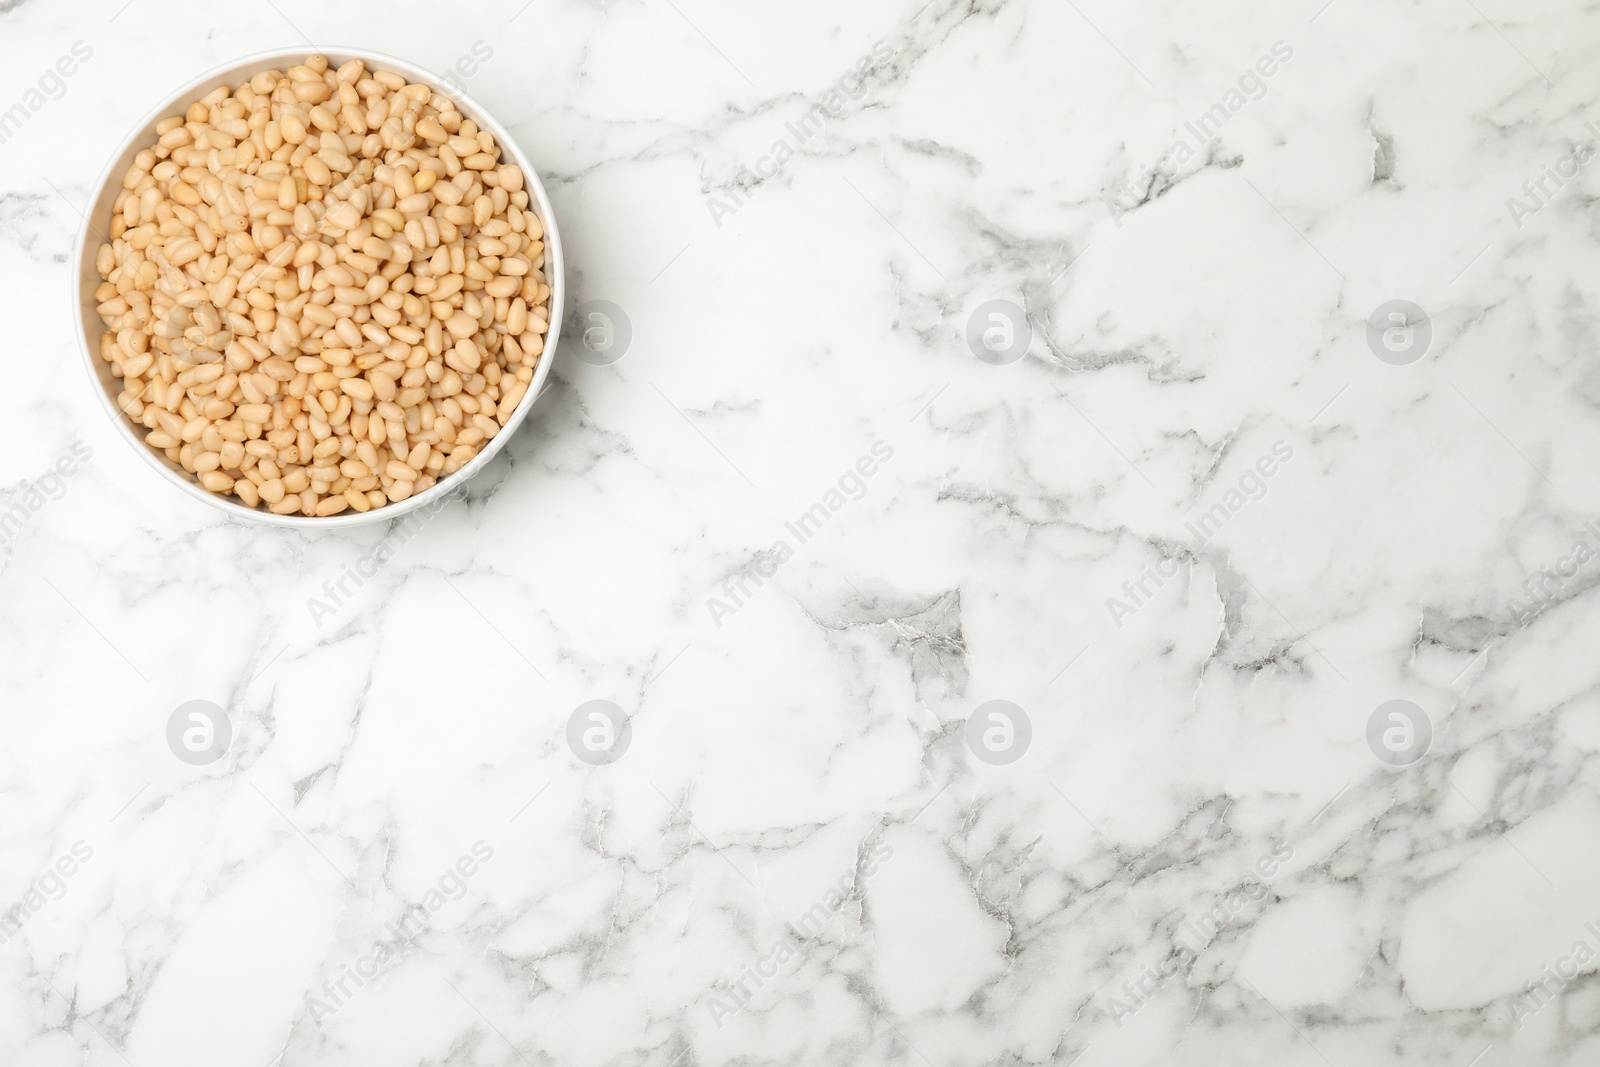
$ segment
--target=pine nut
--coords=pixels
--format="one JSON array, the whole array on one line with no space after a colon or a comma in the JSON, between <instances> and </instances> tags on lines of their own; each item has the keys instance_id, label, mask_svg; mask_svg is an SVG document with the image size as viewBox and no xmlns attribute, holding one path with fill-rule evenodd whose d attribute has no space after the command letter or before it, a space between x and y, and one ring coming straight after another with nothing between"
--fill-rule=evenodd
<instances>
[{"instance_id":1,"label":"pine nut","mask_svg":"<svg viewBox=\"0 0 1600 1067\"><path fill-rule=\"evenodd\" d=\"M342 390L350 396L360 400L371 401L374 396L374 388L368 379L361 378L346 378L339 383Z\"/></svg>"},{"instance_id":2,"label":"pine nut","mask_svg":"<svg viewBox=\"0 0 1600 1067\"><path fill-rule=\"evenodd\" d=\"M368 72L358 59L332 71L323 56L282 71L263 71L236 88L220 87L156 126L156 140L122 175L105 242L94 249L102 356L121 380L119 402L151 447L181 465L207 490L277 514L329 516L405 500L469 463L526 400L551 318L540 219L527 209L526 175L502 156L493 136L460 114L446 97L391 72Z\"/></svg>"}]
</instances>

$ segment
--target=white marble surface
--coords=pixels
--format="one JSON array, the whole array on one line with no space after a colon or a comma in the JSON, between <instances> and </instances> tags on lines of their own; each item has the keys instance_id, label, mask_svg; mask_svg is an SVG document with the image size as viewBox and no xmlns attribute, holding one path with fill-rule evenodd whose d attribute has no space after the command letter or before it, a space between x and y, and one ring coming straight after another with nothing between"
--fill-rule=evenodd
<instances>
[{"instance_id":1,"label":"white marble surface","mask_svg":"<svg viewBox=\"0 0 1600 1067\"><path fill-rule=\"evenodd\" d=\"M723 0L544 0L487 4L2 0L0 106L25 109L0 151L0 269L10 326L0 516L19 516L0 545L0 902L19 907L0 947L0 1061L8 1065L1061 1065L1571 1065L1600 1063L1600 641L1595 298L1597 169L1522 191L1590 142L1600 13L1576 3L1145 0L739 4ZM423 529L310 536L231 524L160 484L105 423L82 370L67 300L76 209L114 143L155 100L204 69L303 39L390 51L441 73L488 47L465 85L512 128L550 183L576 296L625 308L634 340L615 366L585 365L564 342L549 391L499 462ZM630 748L606 767L580 763L565 741L568 715L589 699L611 699L633 716ZM962 339L970 311L989 299L1026 306L1032 346L1014 365L980 363ZM1417 363L1390 366L1368 350L1365 319L1389 299L1414 300L1431 318L1432 344ZM1422 760L1393 770L1368 750L1368 718L1391 698L1424 708L1434 735ZM1020 761L991 767L967 749L966 718L994 698L1022 706L1034 733ZM198 698L226 708L234 738L217 763L181 763L164 738L173 709ZM827 495L877 441L889 455L847 500ZM371 573L326 617L307 604L356 568ZM80 40L93 54L58 86L44 74ZM828 519L804 544L785 526L820 502Z\"/></svg>"}]
</instances>

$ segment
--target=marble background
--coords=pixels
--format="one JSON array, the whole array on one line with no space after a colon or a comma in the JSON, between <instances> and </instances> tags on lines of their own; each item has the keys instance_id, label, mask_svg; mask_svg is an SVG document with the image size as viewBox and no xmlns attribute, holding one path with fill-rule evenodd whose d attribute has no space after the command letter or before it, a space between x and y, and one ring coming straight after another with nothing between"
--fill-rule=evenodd
<instances>
[{"instance_id":1,"label":"marble background","mask_svg":"<svg viewBox=\"0 0 1600 1067\"><path fill-rule=\"evenodd\" d=\"M741 4L725 0L515 0L498 4L0 0L0 256L9 410L0 438L0 894L0 1062L19 1067L350 1065L1240 1065L1506 1067L1600 1062L1600 611L1600 486L1584 467L1600 451L1593 89L1600 11L1571 2L955 0ZM455 76L512 129L546 178L565 240L573 302L611 301L632 328L620 361L593 366L570 335L531 419L469 492L422 527L308 535L232 523L161 484L106 423L82 368L69 296L78 211L115 142L174 85L249 52L299 46L364 45ZM194 699L225 708L233 737L222 759L192 766L167 747L168 717ZM568 718L587 700L612 700L631 717L627 751L594 767L568 747ZM968 743L968 717L989 700L1012 701L1032 725L1021 759L997 766ZM1416 304L1407 363L1377 358L1367 320L1393 299ZM965 335L994 327L992 300L1023 309L1017 362L979 360ZM1419 709L1404 767L1368 741L1376 709L1394 699ZM49 72L81 42L93 54L59 82Z\"/></svg>"}]
</instances>

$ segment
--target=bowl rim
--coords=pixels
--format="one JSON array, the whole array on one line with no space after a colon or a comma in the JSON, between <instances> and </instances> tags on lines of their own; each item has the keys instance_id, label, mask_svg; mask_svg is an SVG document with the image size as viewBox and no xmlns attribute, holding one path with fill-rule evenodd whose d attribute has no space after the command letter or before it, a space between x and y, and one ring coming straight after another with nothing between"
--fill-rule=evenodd
<instances>
[{"instance_id":1,"label":"bowl rim","mask_svg":"<svg viewBox=\"0 0 1600 1067\"><path fill-rule=\"evenodd\" d=\"M249 54L207 70L161 98L115 147L88 194L78 238L72 294L78 325L79 345L91 385L119 435L170 485L240 521L288 528L325 529L356 526L398 519L424 506L432 513L490 463L517 430L541 394L552 367L559 340L564 299L564 265L558 226L544 184L526 153L494 115L468 93L448 85L437 74L399 57L360 47L329 46L325 48L279 48ZM85 281L104 238L95 224L96 206L138 148L154 137L154 126L180 106L185 106L217 85L313 56L325 55L332 67L359 58L371 69L390 69L453 99L461 111L495 136L504 153L523 170L531 203L545 231L545 271L550 289L550 324L543 351L528 390L504 426L469 463L426 490L400 502L362 512L348 510L332 516L278 515L205 490L192 475L175 469L134 431L131 419L121 411L109 386L111 379L98 353L101 328L91 332L90 321L99 322L91 287L86 290Z\"/></svg>"}]
</instances>

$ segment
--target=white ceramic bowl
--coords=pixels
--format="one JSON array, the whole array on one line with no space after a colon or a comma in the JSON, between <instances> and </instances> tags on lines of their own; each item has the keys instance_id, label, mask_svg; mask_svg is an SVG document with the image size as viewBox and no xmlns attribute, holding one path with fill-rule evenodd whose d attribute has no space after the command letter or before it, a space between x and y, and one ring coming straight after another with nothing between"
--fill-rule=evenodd
<instances>
[{"instance_id":1,"label":"white ceramic bowl","mask_svg":"<svg viewBox=\"0 0 1600 1067\"><path fill-rule=\"evenodd\" d=\"M462 113L493 134L507 159L523 169L531 209L539 217L545 232L545 270L551 290L551 320L544 349L527 393L504 427L468 465L404 501L365 512L347 511L334 516L275 515L263 509L252 509L234 497L223 497L203 489L195 477L142 441L144 427L119 412L115 400L122 387L98 352L104 327L93 295L101 280L96 269L96 252L104 241L122 178L138 152L154 143L156 124L221 85L238 86L262 70L281 69L302 62L312 51L282 50L256 54L208 73L183 86L155 107L119 146L94 187L79 242L73 298L80 314L82 351L100 399L123 439L169 484L238 520L301 528L337 528L395 519L423 507L433 512L452 493L493 459L525 418L540 393L551 368L560 333L564 294L563 260L559 234L548 197L534 168L509 133L480 105L424 69L390 56L364 50L330 48L322 52L334 67L359 58L371 69L389 69L455 100Z\"/></svg>"}]
</instances>

